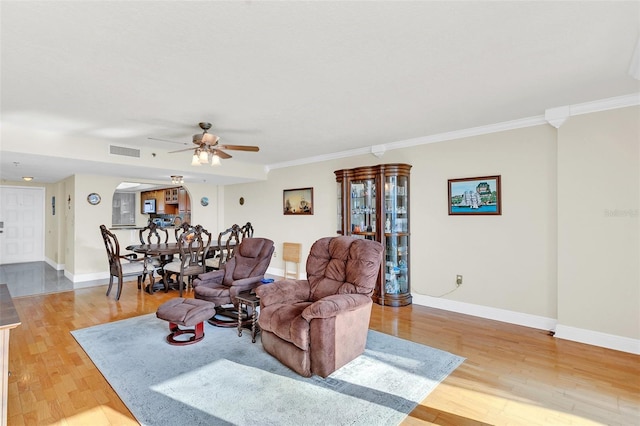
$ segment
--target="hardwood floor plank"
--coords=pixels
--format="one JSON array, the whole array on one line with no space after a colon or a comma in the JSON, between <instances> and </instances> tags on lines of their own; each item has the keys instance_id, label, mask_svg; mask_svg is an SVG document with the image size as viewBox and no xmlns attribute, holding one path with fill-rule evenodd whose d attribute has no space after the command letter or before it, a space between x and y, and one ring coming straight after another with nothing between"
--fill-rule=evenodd
<instances>
[{"instance_id":1,"label":"hardwood floor plank","mask_svg":"<svg viewBox=\"0 0 640 426\"><path fill-rule=\"evenodd\" d=\"M466 358L465 362L440 384L404 421L402 425L546 425L550 424L585 425L591 424L626 425L640 424L640 356L553 338L548 332L415 305L399 308L374 305L370 325L372 329L454 353ZM177 296L176 292L148 294L137 290L136 282L125 283L120 302L105 295L106 286L83 289L61 293L15 298L14 303L23 323L10 334L8 421L10 425L137 425L136 421L69 332L73 330L155 312L160 304Z\"/></svg>"}]
</instances>

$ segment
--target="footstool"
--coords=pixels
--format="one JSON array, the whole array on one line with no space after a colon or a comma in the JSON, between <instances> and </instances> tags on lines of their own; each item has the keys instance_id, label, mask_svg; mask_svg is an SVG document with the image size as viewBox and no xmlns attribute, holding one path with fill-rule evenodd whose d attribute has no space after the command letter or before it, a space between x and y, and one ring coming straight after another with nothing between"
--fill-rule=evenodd
<instances>
[{"instance_id":1,"label":"footstool","mask_svg":"<svg viewBox=\"0 0 640 426\"><path fill-rule=\"evenodd\" d=\"M186 345L196 343L204 338L204 326L203 322L215 315L215 304L204 300L196 299L175 298L168 301L159 306L155 316L169 322L169 328L171 332L166 338L168 343L174 345ZM183 334L193 334L189 340L177 340L174 338ZM193 327L192 329L182 329L178 326Z\"/></svg>"}]
</instances>

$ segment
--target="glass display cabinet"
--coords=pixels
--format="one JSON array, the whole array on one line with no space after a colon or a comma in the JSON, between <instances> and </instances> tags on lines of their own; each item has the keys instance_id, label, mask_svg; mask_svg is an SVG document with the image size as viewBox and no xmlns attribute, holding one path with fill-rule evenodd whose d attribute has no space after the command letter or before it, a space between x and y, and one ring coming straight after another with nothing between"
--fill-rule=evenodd
<instances>
[{"instance_id":1,"label":"glass display cabinet","mask_svg":"<svg viewBox=\"0 0 640 426\"><path fill-rule=\"evenodd\" d=\"M411 164L382 164L381 165L339 170L334 172L336 176L338 205L337 210L337 233L343 235L351 235L378 241L385 246L384 258L373 299L378 304L392 306L403 306L411 304L412 297L410 292L409 265L410 229L409 224L409 179Z\"/></svg>"}]
</instances>

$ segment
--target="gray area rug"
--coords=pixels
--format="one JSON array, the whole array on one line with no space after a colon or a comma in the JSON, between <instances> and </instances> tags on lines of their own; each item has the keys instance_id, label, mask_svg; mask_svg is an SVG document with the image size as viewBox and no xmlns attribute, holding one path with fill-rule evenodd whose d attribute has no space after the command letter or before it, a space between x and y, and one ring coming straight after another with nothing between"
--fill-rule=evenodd
<instances>
[{"instance_id":1,"label":"gray area rug","mask_svg":"<svg viewBox=\"0 0 640 426\"><path fill-rule=\"evenodd\" d=\"M168 331L168 323L151 314L73 331L72 334L136 418L143 425L396 425L449 374L463 362L464 358L446 352L370 330L366 352L325 379L316 376L309 378L300 377L264 351L259 338L252 344L249 330L238 338L236 329L214 327L205 322L205 338L198 343L185 346L171 346L165 340Z\"/></svg>"}]
</instances>

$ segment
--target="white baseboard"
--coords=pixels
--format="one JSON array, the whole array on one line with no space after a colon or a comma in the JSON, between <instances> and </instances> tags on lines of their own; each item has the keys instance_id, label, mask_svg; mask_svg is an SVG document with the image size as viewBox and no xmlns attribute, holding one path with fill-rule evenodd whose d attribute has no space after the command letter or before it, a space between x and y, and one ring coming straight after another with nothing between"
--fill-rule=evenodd
<instances>
[{"instance_id":1,"label":"white baseboard","mask_svg":"<svg viewBox=\"0 0 640 426\"><path fill-rule=\"evenodd\" d=\"M456 301L417 294L412 294L413 303L421 305L456 312L479 317L544 330L554 330L556 325L555 319L485 306Z\"/></svg>"},{"instance_id":2,"label":"white baseboard","mask_svg":"<svg viewBox=\"0 0 640 426\"><path fill-rule=\"evenodd\" d=\"M579 342L592 345L630 353L640 355L640 340L589 330L558 324L556 327L555 337L557 338Z\"/></svg>"},{"instance_id":3,"label":"white baseboard","mask_svg":"<svg viewBox=\"0 0 640 426\"><path fill-rule=\"evenodd\" d=\"M539 329L554 331L554 337L635 354L640 354L640 340L567 326L559 325L556 319L527 314L501 309L467 303L417 294L412 294L412 299L414 304L436 308L503 322Z\"/></svg>"},{"instance_id":4,"label":"white baseboard","mask_svg":"<svg viewBox=\"0 0 640 426\"><path fill-rule=\"evenodd\" d=\"M109 276L109 272L104 272L84 274L73 274L67 271L66 270L64 276L74 283L74 286L74 287L79 288L75 284L84 282L93 281L101 281L108 280Z\"/></svg>"},{"instance_id":5,"label":"white baseboard","mask_svg":"<svg viewBox=\"0 0 640 426\"><path fill-rule=\"evenodd\" d=\"M102 286L109 283L107 278L105 281L93 281L95 280L90 281L76 282L74 284L74 289L88 288L93 287Z\"/></svg>"},{"instance_id":6,"label":"white baseboard","mask_svg":"<svg viewBox=\"0 0 640 426\"><path fill-rule=\"evenodd\" d=\"M56 263L52 260L46 257L45 258L45 263L46 263L53 268L58 271L60 270L64 270L65 265L63 264L58 264Z\"/></svg>"},{"instance_id":7,"label":"white baseboard","mask_svg":"<svg viewBox=\"0 0 640 426\"><path fill-rule=\"evenodd\" d=\"M266 274L273 275L279 277L283 277L284 275L284 269L278 268L268 267Z\"/></svg>"}]
</instances>

